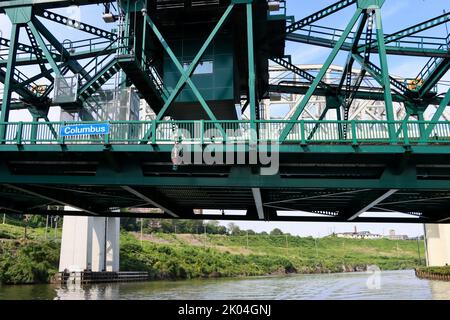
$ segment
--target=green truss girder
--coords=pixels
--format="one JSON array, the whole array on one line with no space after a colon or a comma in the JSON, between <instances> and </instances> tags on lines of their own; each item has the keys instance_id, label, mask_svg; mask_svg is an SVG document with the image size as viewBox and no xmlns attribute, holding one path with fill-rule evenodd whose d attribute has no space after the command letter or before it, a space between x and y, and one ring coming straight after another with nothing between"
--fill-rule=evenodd
<instances>
[{"instance_id":1,"label":"green truss girder","mask_svg":"<svg viewBox=\"0 0 450 320\"><path fill-rule=\"evenodd\" d=\"M433 58L432 67L427 71L428 77L424 79L420 78L420 75L415 79L420 80L424 81L419 87L419 97L423 97L429 93L442 78L443 78L450 68L450 58Z\"/></svg>"},{"instance_id":2,"label":"green truss girder","mask_svg":"<svg viewBox=\"0 0 450 320\"><path fill-rule=\"evenodd\" d=\"M370 73L373 78L382 86L384 82L382 69L373 63L369 61L365 61L364 57L363 57L358 54L353 54L353 56L358 63L366 70ZM388 81L392 86L394 90L403 95L406 96L406 93L411 92L406 85L398 81L394 78L390 76L389 77L389 81Z\"/></svg>"},{"instance_id":3,"label":"green truss girder","mask_svg":"<svg viewBox=\"0 0 450 320\"><path fill-rule=\"evenodd\" d=\"M306 84L301 86L299 85L293 85L273 84L269 86L268 92L278 93L295 94L304 95L307 91L310 86ZM374 91L369 88L360 87L360 89L354 93L356 99L365 100L384 101L384 96L381 90ZM395 90L392 95L394 102L404 103L409 101L404 95L395 93ZM438 105L442 102L442 98L438 96L434 96L427 100L428 105ZM314 94L318 96L326 96L328 92L318 87ZM347 92L343 90L342 94L349 94L352 92ZM331 85L336 91L337 89L337 85Z\"/></svg>"},{"instance_id":4,"label":"green truss girder","mask_svg":"<svg viewBox=\"0 0 450 320\"><path fill-rule=\"evenodd\" d=\"M271 59L272 61L289 70L312 83L314 82L315 78L313 75L299 68L291 63L290 58L292 57L285 57L284 59L280 58L273 58ZM332 87L328 84L322 81L319 82L319 87L321 87L330 92L335 92Z\"/></svg>"},{"instance_id":5,"label":"green truss girder","mask_svg":"<svg viewBox=\"0 0 450 320\"><path fill-rule=\"evenodd\" d=\"M2 12L6 9L10 8L14 8L28 6L35 6L39 8L45 8L49 9L63 7L67 7L73 5L79 6L84 5L99 4L112 2L116 0L99 0L95 1L91 0L0 0L0 12Z\"/></svg>"},{"instance_id":6,"label":"green truss girder","mask_svg":"<svg viewBox=\"0 0 450 320\"><path fill-rule=\"evenodd\" d=\"M450 102L450 89L449 89L446 94L438 108L431 119L432 123L429 124L423 134L423 140L424 142L428 140L436 126L436 122L438 122L442 116L445 110Z\"/></svg>"},{"instance_id":7,"label":"green truss girder","mask_svg":"<svg viewBox=\"0 0 450 320\"><path fill-rule=\"evenodd\" d=\"M338 91L340 93L344 84L344 82L350 82L351 84L351 78L352 70L354 62L354 59L351 53L348 56L346 64L339 84ZM365 26L368 19L368 14L365 12L362 17L359 25L355 35L353 39L352 50L352 52L354 52L358 45ZM347 84L347 90L349 86Z\"/></svg>"},{"instance_id":8,"label":"green truss girder","mask_svg":"<svg viewBox=\"0 0 450 320\"><path fill-rule=\"evenodd\" d=\"M344 1L339 1L325 8L298 21L291 24L286 27L286 32L289 33L295 32L295 31L313 23L328 16L337 12L353 4L357 3L357 0L342 0Z\"/></svg>"},{"instance_id":9,"label":"green truss girder","mask_svg":"<svg viewBox=\"0 0 450 320\"><path fill-rule=\"evenodd\" d=\"M112 41L117 39L117 35L113 33L93 26L55 13L47 10L37 10L36 15L54 22L88 33L98 37L101 37Z\"/></svg>"},{"instance_id":10,"label":"green truss girder","mask_svg":"<svg viewBox=\"0 0 450 320\"><path fill-rule=\"evenodd\" d=\"M310 99L311 98L328 69L340 50L343 44L351 31L359 18L362 11L361 9L357 9L351 20L347 26L344 32L341 36L319 72L311 86L300 103L295 107L295 111L291 118L292 120L296 120L299 118ZM281 134L280 140L283 141L285 140L293 128L293 123L289 123L283 130Z\"/></svg>"},{"instance_id":11,"label":"green truss girder","mask_svg":"<svg viewBox=\"0 0 450 320\"><path fill-rule=\"evenodd\" d=\"M391 55L413 56L424 57L450 57L450 53L446 49L440 48L436 44L436 48L428 48L423 45L426 43L426 38L422 38L418 37L417 41L411 41L411 44L408 46L400 44L396 45L386 45L386 52ZM293 33L286 35L286 40L300 43L316 45L329 48L333 48L336 42L335 40L331 40L323 37L317 37L313 34L307 35ZM348 51L352 51L352 43L347 42L342 45L342 50ZM378 46L370 48L371 53L378 53ZM335 29L334 33L338 34L343 31ZM446 39L442 38L442 44Z\"/></svg>"},{"instance_id":12,"label":"green truss girder","mask_svg":"<svg viewBox=\"0 0 450 320\"><path fill-rule=\"evenodd\" d=\"M435 27L441 25L450 21L450 13L444 13L444 14L426 21L407 28L389 35L385 35L384 39L385 45L399 40L404 38L424 31ZM371 46L376 46L378 42L373 42ZM362 46L358 49L363 52L364 46Z\"/></svg>"}]
</instances>

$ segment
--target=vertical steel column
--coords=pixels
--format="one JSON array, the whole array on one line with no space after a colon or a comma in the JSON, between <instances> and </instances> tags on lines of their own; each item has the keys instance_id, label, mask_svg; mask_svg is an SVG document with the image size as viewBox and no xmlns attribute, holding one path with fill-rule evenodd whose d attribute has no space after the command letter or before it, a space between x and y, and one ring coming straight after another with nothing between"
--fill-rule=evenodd
<instances>
[{"instance_id":1,"label":"vertical steel column","mask_svg":"<svg viewBox=\"0 0 450 320\"><path fill-rule=\"evenodd\" d=\"M124 46L122 49L122 54L129 54L130 34L130 28L131 24L130 19L130 3L131 2L127 1L127 6L125 15L124 28Z\"/></svg>"},{"instance_id":2,"label":"vertical steel column","mask_svg":"<svg viewBox=\"0 0 450 320\"><path fill-rule=\"evenodd\" d=\"M10 42L10 46L7 64L5 75L3 98L0 115L0 123L4 123L8 122L9 118L10 107L10 103L12 92L12 82L15 68L17 48L17 44L19 36L20 30L20 25L13 22L11 29ZM4 125L0 125L0 141L5 140L6 136L6 131L7 127L5 123Z\"/></svg>"},{"instance_id":3,"label":"vertical steel column","mask_svg":"<svg viewBox=\"0 0 450 320\"><path fill-rule=\"evenodd\" d=\"M439 121L448 105L450 102L450 89L449 89L446 94L444 98L433 116L431 120L431 122L427 127L422 138L422 142L426 142L430 137L438 121Z\"/></svg>"},{"instance_id":4,"label":"vertical steel column","mask_svg":"<svg viewBox=\"0 0 450 320\"><path fill-rule=\"evenodd\" d=\"M146 68L146 59L147 61L146 52L146 46L147 28L148 27L147 24L145 22L145 17L143 23L142 42L142 48L141 63L141 67L144 71ZM144 7L147 11L147 1L145 1ZM147 13L146 12L145 10L145 12L144 17Z\"/></svg>"},{"instance_id":5,"label":"vertical steel column","mask_svg":"<svg viewBox=\"0 0 450 320\"><path fill-rule=\"evenodd\" d=\"M256 120L256 110L257 106L256 97L256 87L255 70L254 47L253 24L253 13L252 2L246 4L247 10L247 42L248 52L249 86L249 94L250 118L250 122L252 134L251 139L253 141L257 140L258 135L254 136L257 131Z\"/></svg>"},{"instance_id":6,"label":"vertical steel column","mask_svg":"<svg viewBox=\"0 0 450 320\"><path fill-rule=\"evenodd\" d=\"M338 132L339 140L343 140L345 136L344 133L343 126L341 122L342 121L341 108L342 107L339 107L335 109L336 111L336 116L338 121Z\"/></svg>"},{"instance_id":7,"label":"vertical steel column","mask_svg":"<svg viewBox=\"0 0 450 320\"><path fill-rule=\"evenodd\" d=\"M392 95L390 81L386 50L383 28L382 23L381 12L380 8L375 8L375 14L377 29L377 40L379 51L380 67L381 67L383 83L386 112L387 121L393 123L389 123L388 126L389 138L391 143L395 143L397 140L397 136L395 130L393 106Z\"/></svg>"},{"instance_id":8,"label":"vertical steel column","mask_svg":"<svg viewBox=\"0 0 450 320\"><path fill-rule=\"evenodd\" d=\"M408 109L404 119L403 120L404 122L408 121L411 116L411 111L409 110ZM402 126L400 126L396 133L396 136L399 137L399 136L402 132L403 131Z\"/></svg>"},{"instance_id":9,"label":"vertical steel column","mask_svg":"<svg viewBox=\"0 0 450 320\"><path fill-rule=\"evenodd\" d=\"M424 112L421 110L418 111L418 116L420 135L420 136L422 140L425 136L425 125L424 120L425 122L424 116Z\"/></svg>"},{"instance_id":10,"label":"vertical steel column","mask_svg":"<svg viewBox=\"0 0 450 320\"><path fill-rule=\"evenodd\" d=\"M31 133L30 140L31 144L36 144L37 139L37 135L38 127L39 117L35 116L33 116L33 121L32 119L33 124L31 128Z\"/></svg>"}]
</instances>

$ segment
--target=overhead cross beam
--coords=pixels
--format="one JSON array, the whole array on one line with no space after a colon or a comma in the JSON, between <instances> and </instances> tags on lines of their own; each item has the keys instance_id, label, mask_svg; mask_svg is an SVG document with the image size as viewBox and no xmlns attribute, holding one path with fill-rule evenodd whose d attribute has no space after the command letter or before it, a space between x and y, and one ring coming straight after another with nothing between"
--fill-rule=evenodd
<instances>
[{"instance_id":1,"label":"overhead cross beam","mask_svg":"<svg viewBox=\"0 0 450 320\"><path fill-rule=\"evenodd\" d=\"M53 47L64 59L67 63L71 71L75 73L79 73L84 76L87 76L85 71L78 61L72 59L71 54L67 50L51 32L34 16L32 19L32 24L36 29Z\"/></svg>"},{"instance_id":2,"label":"overhead cross beam","mask_svg":"<svg viewBox=\"0 0 450 320\"><path fill-rule=\"evenodd\" d=\"M76 20L71 18L69 18L47 10L36 10L35 15L39 16L49 20L63 25L68 27L88 33L98 37L101 37L112 41L116 39L117 35L113 33L93 26Z\"/></svg>"},{"instance_id":3,"label":"overhead cross beam","mask_svg":"<svg viewBox=\"0 0 450 320\"><path fill-rule=\"evenodd\" d=\"M379 204L383 201L388 198L395 193L399 191L400 190L394 189L392 189L383 194L366 206L351 216L348 220L348 221L352 221L359 217L362 214L369 211L371 209Z\"/></svg>"},{"instance_id":4,"label":"overhead cross beam","mask_svg":"<svg viewBox=\"0 0 450 320\"><path fill-rule=\"evenodd\" d=\"M290 57L286 57L288 58L288 60L280 58L271 58L272 61L276 63L297 75L307 80L311 83L313 83L315 79L315 77L311 74L301 69L295 65L290 61ZM330 85L321 80L319 83L319 87L323 88L331 93L335 91Z\"/></svg>"},{"instance_id":5,"label":"overhead cross beam","mask_svg":"<svg viewBox=\"0 0 450 320\"><path fill-rule=\"evenodd\" d=\"M84 5L88 5L112 2L116 0L96 0L98 1L92 0L0 0L0 12L2 12L6 9L11 8L15 8L23 6L31 6L33 5L38 7L47 8L52 8L65 7L73 5L80 6Z\"/></svg>"},{"instance_id":6,"label":"overhead cross beam","mask_svg":"<svg viewBox=\"0 0 450 320\"><path fill-rule=\"evenodd\" d=\"M256 209L258 214L258 218L263 221L265 217L263 204L261 192L261 189L257 188L252 188L252 192L255 203Z\"/></svg>"},{"instance_id":7,"label":"overhead cross beam","mask_svg":"<svg viewBox=\"0 0 450 320\"><path fill-rule=\"evenodd\" d=\"M387 44L397 41L401 39L415 34L446 23L450 21L450 13L444 13L444 14L426 21L407 28L389 35L384 36L384 43ZM357 49L361 52L364 50L364 44ZM377 46L377 41L375 41L370 45Z\"/></svg>"},{"instance_id":8,"label":"overhead cross beam","mask_svg":"<svg viewBox=\"0 0 450 320\"><path fill-rule=\"evenodd\" d=\"M161 203L163 202L160 196L158 199L152 199L148 196L139 191L135 188L133 188L129 186L122 186L122 190L123 189L134 195L140 199L160 209L169 215L175 218L177 218L181 216L177 213L171 208L169 208L169 204L167 203Z\"/></svg>"},{"instance_id":9,"label":"overhead cross beam","mask_svg":"<svg viewBox=\"0 0 450 320\"><path fill-rule=\"evenodd\" d=\"M321 10L302 19L287 26L286 31L287 33L291 33L315 22L337 12L353 4L357 3L357 0L342 0L344 1L339 1Z\"/></svg>"},{"instance_id":10,"label":"overhead cross beam","mask_svg":"<svg viewBox=\"0 0 450 320\"><path fill-rule=\"evenodd\" d=\"M94 211L91 206L86 206L85 200L83 200L83 203L79 203L79 201L70 200L68 201L63 197L59 197L55 194L47 194L41 191L36 191L27 187L20 187L15 185L7 184L5 186L12 189L43 199L65 206L71 207L78 210L94 215L99 215L98 211Z\"/></svg>"}]
</instances>

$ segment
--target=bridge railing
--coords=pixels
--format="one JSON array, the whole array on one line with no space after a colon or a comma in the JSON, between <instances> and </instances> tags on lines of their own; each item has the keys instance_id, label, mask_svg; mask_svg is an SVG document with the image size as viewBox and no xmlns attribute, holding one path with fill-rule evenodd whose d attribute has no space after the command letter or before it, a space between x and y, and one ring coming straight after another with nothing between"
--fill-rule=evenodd
<instances>
[{"instance_id":1,"label":"bridge railing","mask_svg":"<svg viewBox=\"0 0 450 320\"><path fill-rule=\"evenodd\" d=\"M433 50L445 53L446 49L442 46L447 46L446 38L442 37L422 36L410 36L388 43L386 47L402 49L400 48L426 50ZM305 42L314 41L329 45L334 45L343 34L344 30L318 25L308 25L296 31L294 35L300 36L299 40L303 39ZM349 49L356 35L356 32L351 32L348 37L346 43L346 45ZM361 41L364 42L367 33L363 33L361 37Z\"/></svg>"},{"instance_id":2,"label":"bridge railing","mask_svg":"<svg viewBox=\"0 0 450 320\"><path fill-rule=\"evenodd\" d=\"M450 144L450 121L433 122L427 121L314 121L304 120L294 121L294 125L284 141L280 141L281 134L292 121L277 120L245 121L219 121L195 120L193 121L122 121L100 122L16 122L0 123L0 132L5 132L5 137L0 140L0 144L138 144L142 143L161 144L173 144L177 142L189 144L232 143L265 142L269 141L284 143L319 144L400 144L405 145L421 143L433 144L440 143ZM61 129L69 125L108 124L109 134L84 134L69 136L65 136L61 133ZM396 136L391 136L394 131Z\"/></svg>"}]
</instances>

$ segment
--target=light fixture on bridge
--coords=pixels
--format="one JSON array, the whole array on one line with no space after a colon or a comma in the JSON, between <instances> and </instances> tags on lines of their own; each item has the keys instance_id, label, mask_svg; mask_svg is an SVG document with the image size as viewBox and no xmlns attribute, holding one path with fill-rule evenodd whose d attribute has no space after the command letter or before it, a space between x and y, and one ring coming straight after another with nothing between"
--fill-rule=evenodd
<instances>
[{"instance_id":1,"label":"light fixture on bridge","mask_svg":"<svg viewBox=\"0 0 450 320\"><path fill-rule=\"evenodd\" d=\"M278 1L269 1L268 3L268 7L269 11L274 12L279 11L280 9L280 2Z\"/></svg>"},{"instance_id":2,"label":"light fixture on bridge","mask_svg":"<svg viewBox=\"0 0 450 320\"><path fill-rule=\"evenodd\" d=\"M118 17L112 13L110 11L110 4L108 3L106 4L105 5L105 12L104 12L102 17L105 23L113 23L117 21L118 19Z\"/></svg>"}]
</instances>

